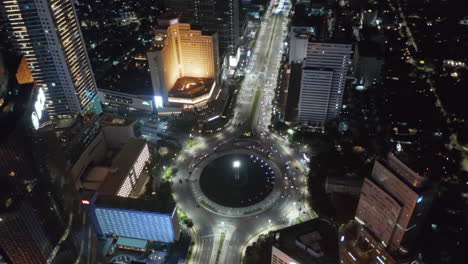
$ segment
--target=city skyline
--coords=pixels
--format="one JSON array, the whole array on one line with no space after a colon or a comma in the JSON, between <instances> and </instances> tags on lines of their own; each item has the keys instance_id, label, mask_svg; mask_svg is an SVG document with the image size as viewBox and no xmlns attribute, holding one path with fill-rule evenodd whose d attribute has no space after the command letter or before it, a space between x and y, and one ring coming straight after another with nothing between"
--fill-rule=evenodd
<instances>
[{"instance_id":1,"label":"city skyline","mask_svg":"<svg viewBox=\"0 0 468 264\"><path fill-rule=\"evenodd\" d=\"M71 263L82 264L128 263L261 264L265 263L422 264L456 264L464 262L464 250L468 245L468 129L465 103L468 71L468 18L453 1L345 0L294 1L288 0L189 0L157 1L123 0L105 1L79 0L2 0L0 8L0 92L0 263Z\"/></svg>"}]
</instances>

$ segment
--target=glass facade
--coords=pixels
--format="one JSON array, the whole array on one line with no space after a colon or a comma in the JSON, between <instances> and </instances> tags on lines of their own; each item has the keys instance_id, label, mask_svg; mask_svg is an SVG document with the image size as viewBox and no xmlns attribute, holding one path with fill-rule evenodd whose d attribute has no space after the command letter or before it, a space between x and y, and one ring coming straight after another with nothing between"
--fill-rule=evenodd
<instances>
[{"instance_id":1,"label":"glass facade","mask_svg":"<svg viewBox=\"0 0 468 264\"><path fill-rule=\"evenodd\" d=\"M92 72L87 53L85 49L72 0L3 0L6 17L19 49L25 57L37 86L43 89L46 97L46 108L50 118L68 118L80 113L92 112L97 113L103 112L100 108L97 93L97 87Z\"/></svg>"},{"instance_id":2,"label":"glass facade","mask_svg":"<svg viewBox=\"0 0 468 264\"><path fill-rule=\"evenodd\" d=\"M147 240L159 241L167 243L175 241L175 234L171 214L163 214L148 212L100 207L96 207L95 212L99 225L103 233L107 235L115 235Z\"/></svg>"}]
</instances>

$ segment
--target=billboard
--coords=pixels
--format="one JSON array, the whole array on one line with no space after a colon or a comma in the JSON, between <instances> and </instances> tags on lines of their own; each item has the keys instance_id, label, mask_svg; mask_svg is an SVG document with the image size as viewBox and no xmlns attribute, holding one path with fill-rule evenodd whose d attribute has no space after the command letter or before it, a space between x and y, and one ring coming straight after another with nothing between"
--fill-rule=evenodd
<instances>
[{"instance_id":1,"label":"billboard","mask_svg":"<svg viewBox=\"0 0 468 264\"><path fill-rule=\"evenodd\" d=\"M163 100L162 96L154 96L155 107L158 108L162 108L163 106Z\"/></svg>"},{"instance_id":2,"label":"billboard","mask_svg":"<svg viewBox=\"0 0 468 264\"><path fill-rule=\"evenodd\" d=\"M38 91L37 95L36 100L34 103L33 111L31 117L32 122L34 129L38 129L40 125L40 121L41 121L43 115L43 111L45 108L45 102L46 100L44 92L42 88L39 88Z\"/></svg>"}]
</instances>

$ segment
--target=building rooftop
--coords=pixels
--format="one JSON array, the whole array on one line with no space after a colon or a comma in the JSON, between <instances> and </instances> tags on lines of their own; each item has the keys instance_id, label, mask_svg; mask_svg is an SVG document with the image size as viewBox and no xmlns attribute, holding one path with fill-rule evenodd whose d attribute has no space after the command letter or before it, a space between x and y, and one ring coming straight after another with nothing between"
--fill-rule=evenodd
<instances>
[{"instance_id":1,"label":"building rooftop","mask_svg":"<svg viewBox=\"0 0 468 264\"><path fill-rule=\"evenodd\" d=\"M340 258L342 262L346 264L351 263L371 264L376 263L381 263L392 264L397 263L387 251L380 241L375 238L365 227L353 222L352 222L345 227L340 235Z\"/></svg>"},{"instance_id":2,"label":"building rooftop","mask_svg":"<svg viewBox=\"0 0 468 264\"><path fill-rule=\"evenodd\" d=\"M107 114L102 114L101 119L101 124L105 127L120 127L118 126L126 127L138 121L134 120L124 117L117 115L109 114L105 113Z\"/></svg>"},{"instance_id":3,"label":"building rooftop","mask_svg":"<svg viewBox=\"0 0 468 264\"><path fill-rule=\"evenodd\" d=\"M105 180L99 189L99 193L105 195L116 195L123 182L129 173L130 170L146 144L146 140L142 139L132 138L129 141L113 160L112 164L111 169Z\"/></svg>"},{"instance_id":4,"label":"building rooftop","mask_svg":"<svg viewBox=\"0 0 468 264\"><path fill-rule=\"evenodd\" d=\"M148 242L147 240L143 240L131 238L123 237L119 237L116 243L117 246L119 246L135 248L143 249L147 247L146 246Z\"/></svg>"},{"instance_id":5,"label":"building rooftop","mask_svg":"<svg viewBox=\"0 0 468 264\"><path fill-rule=\"evenodd\" d=\"M359 51L359 55L363 57L376 57L380 58L383 57L383 52L384 52L382 48L378 43L369 41L361 41L357 43L357 44Z\"/></svg>"},{"instance_id":6,"label":"building rooftop","mask_svg":"<svg viewBox=\"0 0 468 264\"><path fill-rule=\"evenodd\" d=\"M176 82L170 92L170 96L177 97L192 98L200 96L205 94L209 92L214 81L215 80L207 78L187 77L180 77Z\"/></svg>"},{"instance_id":7,"label":"building rooftop","mask_svg":"<svg viewBox=\"0 0 468 264\"><path fill-rule=\"evenodd\" d=\"M406 152L402 151L402 152L389 153L386 158L379 161L388 169L408 184L414 189L423 188L430 184L429 180L431 172L428 163L425 163L426 159L418 158L423 156L416 153Z\"/></svg>"},{"instance_id":8,"label":"building rooftop","mask_svg":"<svg viewBox=\"0 0 468 264\"><path fill-rule=\"evenodd\" d=\"M172 215L174 211L175 207L175 203L171 200L156 199L148 200L143 199L139 198L135 198L115 196L105 195L100 195L94 204L99 207L122 209L151 212L164 214L168 214Z\"/></svg>"},{"instance_id":9,"label":"building rooftop","mask_svg":"<svg viewBox=\"0 0 468 264\"><path fill-rule=\"evenodd\" d=\"M338 230L336 225L328 220L323 218L318 218L279 230L275 232L276 241L274 246L297 261L310 264L319 263L339 263L338 246ZM310 249L319 254L321 257L315 257L310 253Z\"/></svg>"}]
</instances>

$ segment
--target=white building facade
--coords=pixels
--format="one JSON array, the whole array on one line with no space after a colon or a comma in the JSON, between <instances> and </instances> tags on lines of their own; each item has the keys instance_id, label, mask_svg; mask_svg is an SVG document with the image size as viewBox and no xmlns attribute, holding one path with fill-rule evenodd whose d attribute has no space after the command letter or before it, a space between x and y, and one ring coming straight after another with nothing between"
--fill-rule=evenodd
<instances>
[{"instance_id":1,"label":"white building facade","mask_svg":"<svg viewBox=\"0 0 468 264\"><path fill-rule=\"evenodd\" d=\"M307 49L307 55L304 60L301 81L301 88L298 109L298 121L303 122L307 122L314 126L321 127L327 121L337 118L341 110L347 72L349 67L350 57L352 50L352 44L342 44L318 42L309 41Z\"/></svg>"},{"instance_id":2,"label":"white building facade","mask_svg":"<svg viewBox=\"0 0 468 264\"><path fill-rule=\"evenodd\" d=\"M7 19L20 51L24 54L34 79L39 88L43 89L46 99L46 109L51 119L62 118L69 118L81 113L92 112L98 113L102 112L97 93L97 88L83 40L73 2L72 0L2 0Z\"/></svg>"}]
</instances>

